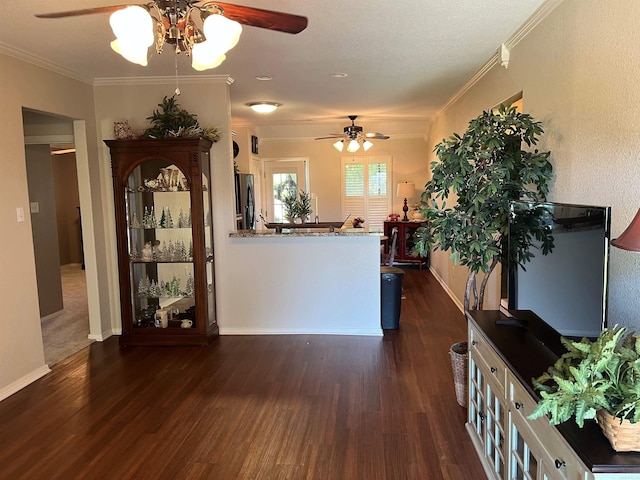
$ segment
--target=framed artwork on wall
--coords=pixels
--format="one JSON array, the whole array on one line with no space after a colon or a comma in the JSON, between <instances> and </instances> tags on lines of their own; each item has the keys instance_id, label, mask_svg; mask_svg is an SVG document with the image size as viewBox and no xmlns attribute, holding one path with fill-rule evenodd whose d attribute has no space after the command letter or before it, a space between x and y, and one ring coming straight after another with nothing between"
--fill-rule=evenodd
<instances>
[{"instance_id":1,"label":"framed artwork on wall","mask_svg":"<svg viewBox=\"0 0 640 480\"><path fill-rule=\"evenodd\" d=\"M252 135L251 138L251 150L252 154L258 154L258 137L254 135Z\"/></svg>"}]
</instances>

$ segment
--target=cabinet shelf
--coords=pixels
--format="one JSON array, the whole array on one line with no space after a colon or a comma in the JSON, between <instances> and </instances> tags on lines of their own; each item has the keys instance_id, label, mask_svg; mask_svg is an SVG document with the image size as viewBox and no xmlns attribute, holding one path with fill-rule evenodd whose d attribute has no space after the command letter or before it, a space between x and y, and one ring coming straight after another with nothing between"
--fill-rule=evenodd
<instances>
[{"instance_id":1,"label":"cabinet shelf","mask_svg":"<svg viewBox=\"0 0 640 480\"><path fill-rule=\"evenodd\" d=\"M130 260L131 265L132 264L141 264L145 265L162 264L193 264L193 260L168 261L152 260Z\"/></svg>"}]
</instances>

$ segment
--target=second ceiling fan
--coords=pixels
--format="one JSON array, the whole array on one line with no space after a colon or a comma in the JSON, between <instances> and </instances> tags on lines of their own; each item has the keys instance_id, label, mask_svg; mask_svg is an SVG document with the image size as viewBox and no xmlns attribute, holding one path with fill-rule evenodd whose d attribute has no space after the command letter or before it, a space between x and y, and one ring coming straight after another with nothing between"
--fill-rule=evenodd
<instances>
[{"instance_id":1,"label":"second ceiling fan","mask_svg":"<svg viewBox=\"0 0 640 480\"><path fill-rule=\"evenodd\" d=\"M391 137L378 132L364 133L362 126L355 125L355 120L357 119L357 115L349 115L348 118L352 121L351 125L344 127L342 134L330 134L330 136L317 138L314 140L337 139L337 140L333 145L337 150L342 151L346 145L346 152L353 153L359 150L361 146L366 151L374 145L370 140L385 140Z\"/></svg>"}]
</instances>

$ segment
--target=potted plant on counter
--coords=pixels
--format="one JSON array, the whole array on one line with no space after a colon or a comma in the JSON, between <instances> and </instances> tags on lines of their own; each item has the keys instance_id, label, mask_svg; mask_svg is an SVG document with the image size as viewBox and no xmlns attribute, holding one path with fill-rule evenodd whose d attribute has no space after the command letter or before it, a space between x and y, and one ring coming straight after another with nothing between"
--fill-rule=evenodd
<instances>
[{"instance_id":1,"label":"potted plant on counter","mask_svg":"<svg viewBox=\"0 0 640 480\"><path fill-rule=\"evenodd\" d=\"M305 223L309 217L312 211L311 208L311 198L309 193L301 190L289 190L283 197L283 203L285 210L285 217L289 222L294 223L298 219L300 219L301 223Z\"/></svg>"},{"instance_id":2,"label":"potted plant on counter","mask_svg":"<svg viewBox=\"0 0 640 480\"><path fill-rule=\"evenodd\" d=\"M582 428L585 420L596 419L615 451L640 451L640 339L626 328L616 326L605 330L594 340L584 338L580 341L572 341L565 338L561 339L567 351L543 374L533 381L534 388L539 391L540 399L535 409L528 418L533 419L547 415L551 424L557 425L573 418L577 425Z\"/></svg>"}]
</instances>

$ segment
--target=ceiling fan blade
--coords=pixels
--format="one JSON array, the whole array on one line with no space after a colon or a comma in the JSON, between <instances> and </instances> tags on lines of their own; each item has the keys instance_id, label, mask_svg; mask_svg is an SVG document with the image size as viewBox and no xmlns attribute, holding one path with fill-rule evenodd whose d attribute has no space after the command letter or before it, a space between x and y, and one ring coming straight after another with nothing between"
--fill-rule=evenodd
<instances>
[{"instance_id":1,"label":"ceiling fan blade","mask_svg":"<svg viewBox=\"0 0 640 480\"><path fill-rule=\"evenodd\" d=\"M138 4L123 4L125 5L120 5L99 7L77 10L44 14L36 14L35 16L38 18L43 18L47 19L56 18L72 17L92 14L107 13L111 13L129 6Z\"/></svg>"},{"instance_id":2,"label":"ceiling fan blade","mask_svg":"<svg viewBox=\"0 0 640 480\"><path fill-rule=\"evenodd\" d=\"M201 5L201 8L205 8L207 4L216 5L223 9L225 17L245 25L269 29L294 34L300 33L307 27L308 21L306 17L297 15L273 11L212 1Z\"/></svg>"},{"instance_id":3,"label":"ceiling fan blade","mask_svg":"<svg viewBox=\"0 0 640 480\"><path fill-rule=\"evenodd\" d=\"M319 140L330 139L337 140L342 138L342 136L328 136L326 137L321 137L315 138L315 140Z\"/></svg>"},{"instance_id":4,"label":"ceiling fan blade","mask_svg":"<svg viewBox=\"0 0 640 480\"><path fill-rule=\"evenodd\" d=\"M365 137L369 139L384 140L389 139L390 137L381 133L377 132L373 132L371 133L367 133L366 132Z\"/></svg>"}]
</instances>

